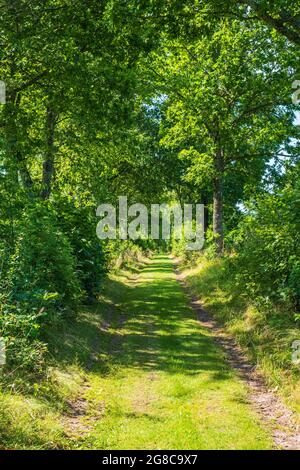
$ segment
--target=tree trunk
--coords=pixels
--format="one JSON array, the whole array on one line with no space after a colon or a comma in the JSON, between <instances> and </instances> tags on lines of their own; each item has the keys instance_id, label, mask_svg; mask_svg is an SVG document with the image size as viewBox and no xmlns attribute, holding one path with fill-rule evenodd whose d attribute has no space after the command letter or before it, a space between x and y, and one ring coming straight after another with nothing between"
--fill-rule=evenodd
<instances>
[{"instance_id":1,"label":"tree trunk","mask_svg":"<svg viewBox=\"0 0 300 470\"><path fill-rule=\"evenodd\" d=\"M54 172L54 156L55 152L54 143L54 136L56 119L56 115L51 106L48 106L46 113L46 124L45 128L46 132L46 147L43 165L42 187L41 194L41 198L45 200L49 199L51 193L51 189Z\"/></svg>"},{"instance_id":2,"label":"tree trunk","mask_svg":"<svg viewBox=\"0 0 300 470\"><path fill-rule=\"evenodd\" d=\"M264 2L259 2L252 0L238 0L238 3L251 7L258 17L268 25L277 30L277 32L284 36L296 45L300 45L299 20L299 15L294 15L290 12L285 9L283 9L276 14L277 15L271 13L271 9L267 10L267 8L260 4Z\"/></svg>"},{"instance_id":3,"label":"tree trunk","mask_svg":"<svg viewBox=\"0 0 300 470\"><path fill-rule=\"evenodd\" d=\"M213 184L213 231L216 248L217 255L221 256L223 252L224 239L223 228L223 183L224 161L224 155L222 149L218 149L215 156L215 174Z\"/></svg>"}]
</instances>

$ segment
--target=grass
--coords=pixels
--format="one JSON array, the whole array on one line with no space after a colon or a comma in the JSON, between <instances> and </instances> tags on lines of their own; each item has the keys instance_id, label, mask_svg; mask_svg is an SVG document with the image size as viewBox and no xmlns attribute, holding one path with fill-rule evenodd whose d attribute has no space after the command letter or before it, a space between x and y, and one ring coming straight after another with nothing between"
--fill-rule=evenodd
<instances>
[{"instance_id":1,"label":"grass","mask_svg":"<svg viewBox=\"0 0 300 470\"><path fill-rule=\"evenodd\" d=\"M269 303L265 305L259 305L255 300L246 296L242 285L237 286L234 274L226 268L226 260L219 259L209 260L203 256L195 262L182 267L185 278L192 290L202 301L206 309L225 326L227 330L237 341L247 353L250 360L257 365L271 387L277 388L284 398L289 406L299 413L300 409L300 385L299 366L295 366L291 361L292 351L291 346L294 340L300 339L299 327L295 322L293 313L282 306Z\"/></svg>"},{"instance_id":2,"label":"grass","mask_svg":"<svg viewBox=\"0 0 300 470\"><path fill-rule=\"evenodd\" d=\"M82 309L76 322L65 326L62 330L52 331L49 337L52 358L47 378L35 385L35 396L3 393L0 411L0 429L2 446L8 448L154 449L269 449L272 445L270 437L248 403L246 388L227 365L222 352L213 342L208 332L200 327L187 303L184 293L174 278L172 261L165 256L156 256L144 266L141 272L134 273L126 271L111 276L104 288L99 302L92 308ZM79 426L72 426L64 414L78 398L84 399L86 407L84 415L76 417Z\"/></svg>"}]
</instances>

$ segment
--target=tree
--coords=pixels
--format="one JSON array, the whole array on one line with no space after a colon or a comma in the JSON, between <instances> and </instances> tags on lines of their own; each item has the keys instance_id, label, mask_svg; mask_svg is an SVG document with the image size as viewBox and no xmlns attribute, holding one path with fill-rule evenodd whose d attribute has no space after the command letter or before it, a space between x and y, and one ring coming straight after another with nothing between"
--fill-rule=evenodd
<instances>
[{"instance_id":1,"label":"tree","mask_svg":"<svg viewBox=\"0 0 300 470\"><path fill-rule=\"evenodd\" d=\"M268 26L276 31L298 46L300 46L300 12L298 0L277 0L273 1L263 0L238 0L236 3L244 8L239 9L240 17L247 20L258 19L264 22ZM218 14L218 10L230 16L236 16L236 9L232 7L232 2L224 2L224 7L222 4L208 1L202 3L212 3L213 10L212 14Z\"/></svg>"},{"instance_id":2,"label":"tree","mask_svg":"<svg viewBox=\"0 0 300 470\"><path fill-rule=\"evenodd\" d=\"M161 144L177 149L182 158L190 160L190 167L184 178L198 180L203 188L211 186L213 196L213 231L218 254L222 253L224 236L223 217L224 195L224 185L232 173L248 170L250 175L255 174L260 181L267 162L278 155L284 146L288 146L290 138L298 132L293 126L293 108L290 96L290 84L294 72L290 58L291 52L282 38L273 39L263 27L255 28L250 24L237 21L224 20L217 26L212 34L196 40L166 40L157 54L146 65L155 84L166 97L162 105L167 108L166 123L162 124L163 139ZM237 178L235 183L239 186Z\"/></svg>"}]
</instances>

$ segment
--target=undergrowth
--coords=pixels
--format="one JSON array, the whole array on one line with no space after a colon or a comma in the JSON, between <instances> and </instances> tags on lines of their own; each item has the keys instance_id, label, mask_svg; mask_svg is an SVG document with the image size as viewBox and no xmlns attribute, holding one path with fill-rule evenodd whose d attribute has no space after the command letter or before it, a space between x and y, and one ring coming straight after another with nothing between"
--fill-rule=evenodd
<instances>
[{"instance_id":1,"label":"undergrowth","mask_svg":"<svg viewBox=\"0 0 300 470\"><path fill-rule=\"evenodd\" d=\"M220 259L210 259L204 255L192 258L190 255L189 259L181 259L181 266L188 284L192 290L201 300L206 309L216 318L237 341L247 353L252 362L256 364L266 379L269 385L282 393L291 407L298 411L300 410L300 383L299 366L292 361L292 345L294 341L300 339L299 325L295 319L295 311L290 304L271 301L267 296L255 296L250 294L245 285L239 278L234 268L235 264L234 259L227 257Z\"/></svg>"}]
</instances>

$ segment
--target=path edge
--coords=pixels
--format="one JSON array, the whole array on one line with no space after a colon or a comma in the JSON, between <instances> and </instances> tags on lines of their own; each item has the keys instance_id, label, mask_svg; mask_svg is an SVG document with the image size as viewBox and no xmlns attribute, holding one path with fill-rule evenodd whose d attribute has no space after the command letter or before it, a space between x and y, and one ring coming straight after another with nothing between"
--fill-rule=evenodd
<instances>
[{"instance_id":1,"label":"path edge","mask_svg":"<svg viewBox=\"0 0 300 470\"><path fill-rule=\"evenodd\" d=\"M254 365L250 363L241 347L237 343L203 306L201 301L192 291L179 269L178 261L173 258L174 271L176 279L179 283L188 299L190 306L195 313L198 321L202 327L206 329L211 333L213 341L224 350L227 361L247 387L249 391L249 402L251 406L261 419L273 439L275 449L288 450L300 450L300 431L299 426L296 422L294 413L285 405L280 397L272 390L268 388L266 382Z\"/></svg>"}]
</instances>

